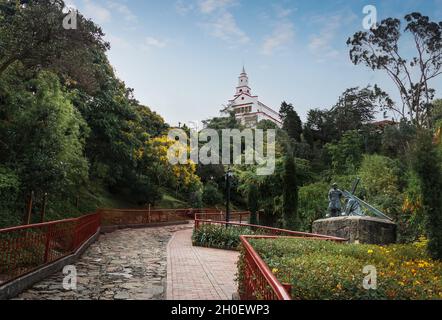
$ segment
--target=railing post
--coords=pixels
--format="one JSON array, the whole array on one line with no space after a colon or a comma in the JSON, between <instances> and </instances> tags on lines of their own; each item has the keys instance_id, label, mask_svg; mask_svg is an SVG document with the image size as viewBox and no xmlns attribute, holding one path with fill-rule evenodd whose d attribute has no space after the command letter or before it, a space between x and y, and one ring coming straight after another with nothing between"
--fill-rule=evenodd
<instances>
[{"instance_id":1,"label":"railing post","mask_svg":"<svg viewBox=\"0 0 442 320\"><path fill-rule=\"evenodd\" d=\"M50 249L50 245L52 237L53 226L51 225L49 225L47 231L46 236L45 247L44 262L45 264L48 263L49 259Z\"/></svg>"},{"instance_id":2,"label":"railing post","mask_svg":"<svg viewBox=\"0 0 442 320\"><path fill-rule=\"evenodd\" d=\"M26 210L24 222L25 225L29 225L31 221L32 210L33 204L34 195L34 191L32 191L28 200Z\"/></svg>"},{"instance_id":3,"label":"railing post","mask_svg":"<svg viewBox=\"0 0 442 320\"><path fill-rule=\"evenodd\" d=\"M290 297L291 297L292 293L292 285L290 284L284 283L282 284L284 288Z\"/></svg>"},{"instance_id":4,"label":"railing post","mask_svg":"<svg viewBox=\"0 0 442 320\"><path fill-rule=\"evenodd\" d=\"M48 195L49 194L45 193L43 199L43 201L41 211L41 218L40 216L41 223L44 223L46 211L47 199Z\"/></svg>"}]
</instances>

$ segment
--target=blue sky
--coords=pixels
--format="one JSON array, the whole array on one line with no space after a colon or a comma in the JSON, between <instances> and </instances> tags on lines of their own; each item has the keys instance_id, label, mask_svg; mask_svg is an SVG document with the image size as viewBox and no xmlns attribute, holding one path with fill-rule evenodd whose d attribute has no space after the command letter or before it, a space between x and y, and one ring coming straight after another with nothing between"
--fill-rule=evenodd
<instances>
[{"instance_id":1,"label":"blue sky","mask_svg":"<svg viewBox=\"0 0 442 320\"><path fill-rule=\"evenodd\" d=\"M375 5L380 19L391 17L402 17L407 13L418 11L438 21L442 21L442 0L386 0L382 1L342 0L312 0L308 1L286 0L275 1L261 0L167 0L159 1L147 0L66 0L102 27L112 47L108 55L118 75L130 87L135 89L136 98L160 114L171 124L199 121L219 115L219 111L233 95L238 76L244 63L250 78L252 93L259 95L260 101L278 110L282 100L292 102L304 120L308 110L314 108L327 108L333 105L346 88L377 83L397 101L396 89L383 73L371 71L365 67L352 65L348 57L347 38L361 29L364 16L362 10L365 5ZM442 97L442 79L432 85L438 90L438 96Z\"/></svg>"}]
</instances>

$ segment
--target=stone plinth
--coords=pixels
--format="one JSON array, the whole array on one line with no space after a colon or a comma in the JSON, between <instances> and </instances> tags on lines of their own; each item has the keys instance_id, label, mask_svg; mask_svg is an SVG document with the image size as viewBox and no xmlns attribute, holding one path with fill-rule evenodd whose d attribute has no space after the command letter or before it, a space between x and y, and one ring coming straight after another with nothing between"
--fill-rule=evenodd
<instances>
[{"instance_id":1,"label":"stone plinth","mask_svg":"<svg viewBox=\"0 0 442 320\"><path fill-rule=\"evenodd\" d=\"M348 239L348 243L375 244L382 245L394 243L396 242L396 231L397 227L395 223L390 221L372 217L350 216L352 217L338 217L318 220L313 223L313 233L333 236Z\"/></svg>"}]
</instances>

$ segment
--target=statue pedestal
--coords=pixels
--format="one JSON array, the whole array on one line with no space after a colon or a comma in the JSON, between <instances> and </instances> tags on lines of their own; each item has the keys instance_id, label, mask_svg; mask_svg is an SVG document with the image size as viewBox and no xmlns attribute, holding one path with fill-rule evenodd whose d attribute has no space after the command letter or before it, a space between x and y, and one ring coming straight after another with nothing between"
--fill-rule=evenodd
<instances>
[{"instance_id":1,"label":"statue pedestal","mask_svg":"<svg viewBox=\"0 0 442 320\"><path fill-rule=\"evenodd\" d=\"M372 217L351 216L349 217L338 217L318 220L313 223L313 233L339 237L347 239L349 243L373 244L382 245L390 244L396 242L396 233L397 227L395 223L390 221Z\"/></svg>"}]
</instances>

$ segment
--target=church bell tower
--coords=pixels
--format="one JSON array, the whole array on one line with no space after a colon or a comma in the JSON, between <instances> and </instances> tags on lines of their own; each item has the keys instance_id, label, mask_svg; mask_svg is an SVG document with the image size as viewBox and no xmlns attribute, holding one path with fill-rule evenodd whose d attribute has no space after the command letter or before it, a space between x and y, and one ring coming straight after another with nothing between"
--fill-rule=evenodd
<instances>
[{"instance_id":1,"label":"church bell tower","mask_svg":"<svg viewBox=\"0 0 442 320\"><path fill-rule=\"evenodd\" d=\"M246 72L244 66L241 74L240 74L237 88L236 89L236 96L240 95L244 93L250 96L251 96L251 88L249 87L249 83L248 76Z\"/></svg>"}]
</instances>

